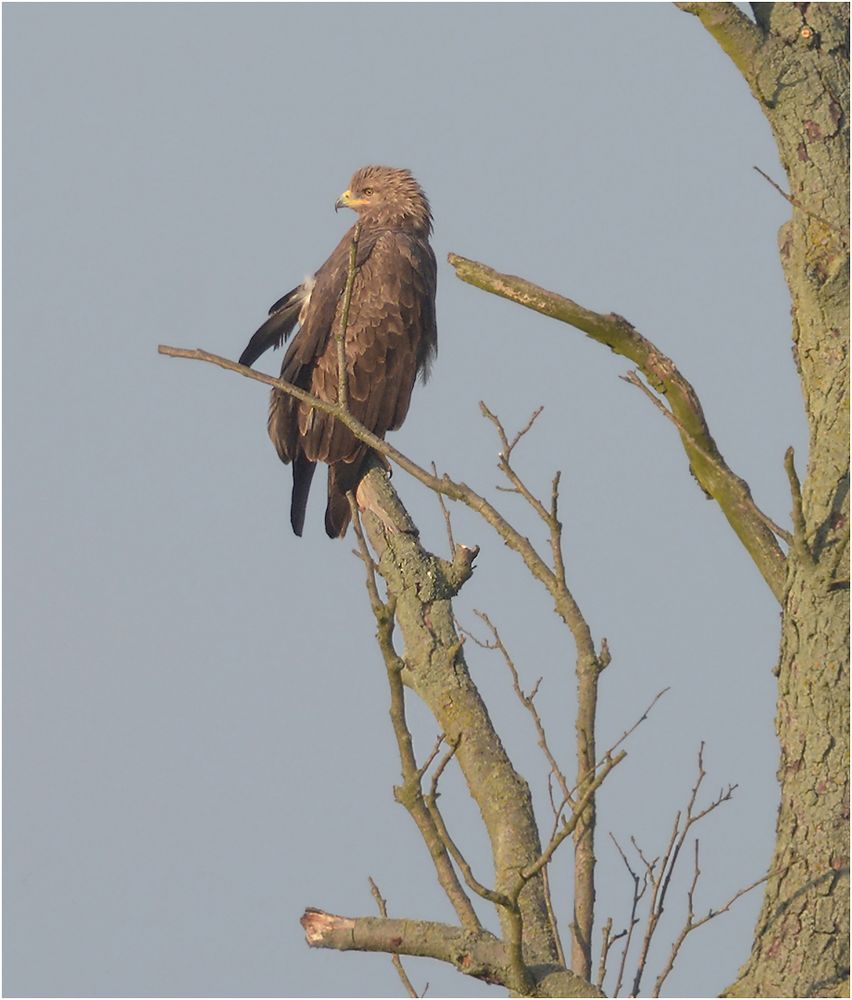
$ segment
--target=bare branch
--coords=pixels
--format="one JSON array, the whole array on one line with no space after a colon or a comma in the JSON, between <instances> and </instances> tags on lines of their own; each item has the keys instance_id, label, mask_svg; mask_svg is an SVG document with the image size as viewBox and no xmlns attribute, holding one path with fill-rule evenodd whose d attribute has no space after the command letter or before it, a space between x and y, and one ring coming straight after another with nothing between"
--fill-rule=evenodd
<instances>
[{"instance_id":1,"label":"bare branch","mask_svg":"<svg viewBox=\"0 0 852 1000\"><path fill-rule=\"evenodd\" d=\"M762 177L792 206L820 223L830 231L837 235L844 246L849 247L849 226L839 229L822 216L810 209L797 198L784 191L778 183L759 167L753 166L754 170Z\"/></svg>"},{"instance_id":2,"label":"bare branch","mask_svg":"<svg viewBox=\"0 0 852 1000\"><path fill-rule=\"evenodd\" d=\"M431 710L451 746L457 743L456 756L470 791L481 812L491 843L495 875L494 891L506 897L517 883L517 871L536 859L541 849L529 788L513 768L468 671L462 642L454 625L452 599L462 580L461 566L454 566L463 547L458 545L452 565L423 550L416 532L397 529L393 518L386 519L366 513L364 524L390 595L396 599L396 615L409 659L400 678L412 687ZM523 930L523 959L532 966L555 966L558 956L546 910L541 879L532 880L517 903L518 914L500 906L498 912L509 954L512 981L522 987L514 959L519 932ZM395 493L385 474L374 468L366 475L372 479L379 507L391 506ZM441 849L453 860L439 835Z\"/></svg>"},{"instance_id":3,"label":"bare branch","mask_svg":"<svg viewBox=\"0 0 852 1000\"><path fill-rule=\"evenodd\" d=\"M413 742L406 718L404 692L401 675L404 665L393 646L393 629L395 602L383 603L379 597L373 570L374 565L364 536L356 503L350 495L354 526L362 557L367 565L367 587L377 626L377 638L385 663L391 697L390 714L399 752L403 782L394 792L396 800L405 806L417 826L433 860L438 879L465 929L479 930L481 925L470 900L459 881L449 856L422 796L421 781L426 770L438 752L440 740L424 766L419 768L413 751Z\"/></svg>"},{"instance_id":4,"label":"bare branch","mask_svg":"<svg viewBox=\"0 0 852 1000\"><path fill-rule=\"evenodd\" d=\"M525 882L538 873L551 859L557 849L565 839L573 833L582 816L583 812L596 791L607 777L611 770L615 767L627 756L623 750L615 757L606 762L592 781L586 788L583 795L573 808L573 815L571 819L564 821L562 826L536 861L521 872L521 877Z\"/></svg>"},{"instance_id":5,"label":"bare branch","mask_svg":"<svg viewBox=\"0 0 852 1000\"><path fill-rule=\"evenodd\" d=\"M552 901L552 895L548 865L542 869L542 876L544 887L545 904L547 908L548 917L556 945L559 961L561 965L566 966L567 962L562 943L561 936L559 929L557 916Z\"/></svg>"},{"instance_id":6,"label":"bare branch","mask_svg":"<svg viewBox=\"0 0 852 1000\"><path fill-rule=\"evenodd\" d=\"M528 788L509 762L464 664L460 641L452 626L450 598L470 575L476 551L457 546L451 565L440 561L419 546L416 530L384 473L373 468L360 482L358 494L370 492L371 503L366 523L373 546L381 556L379 567L392 595L414 608L399 616L408 648L414 648L425 639L434 650L428 663L421 661L409 680L430 708L449 739L463 732L476 734L476 739L460 748L459 761L484 818L491 840L499 891L516 881L516 872L530 864L529 846L539 844ZM578 677L595 681L601 668L589 628L571 594L541 557L532 544L487 501L465 484L432 475L372 433L340 406L324 402L285 381L272 378L208 352L160 346L162 354L210 362L271 386L338 420L379 455L389 458L425 485L448 498L461 501L481 515L551 594L557 614L569 625L577 646ZM518 915L502 908L513 988L524 990L527 972L520 967L522 923L529 926L531 949L526 960L540 964L556 961L557 952L546 910L542 884L531 883L519 901ZM581 763L580 775L594 767L594 697L583 699L584 717L577 723L590 761ZM578 896L587 899L582 909L590 931L594 898L593 863L585 866ZM385 625L383 639L390 683L401 682L399 660L387 638L390 631ZM586 798L583 848L590 849L594 815L593 798ZM495 773L514 792L501 797L499 808L492 800ZM466 903L470 907L445 848L435 833L440 849ZM589 980L590 968L572 958L576 970ZM448 669L436 669L445 657ZM407 566L401 577L398 567ZM481 773L487 759L487 774Z\"/></svg>"},{"instance_id":7,"label":"bare branch","mask_svg":"<svg viewBox=\"0 0 852 1000\"><path fill-rule=\"evenodd\" d=\"M458 867L468 887L479 896L495 905L509 909L513 909L513 903L506 895L486 887L476 879L470 865L450 835L437 804L433 783L433 791L426 797L426 804L442 842Z\"/></svg>"},{"instance_id":8,"label":"bare branch","mask_svg":"<svg viewBox=\"0 0 852 1000\"><path fill-rule=\"evenodd\" d=\"M695 806L699 791L706 775L703 765L704 742L701 742L698 753L698 775L689 797L685 815L679 811L676 815L668 844L661 858L661 866L657 869L658 858L651 862L647 860L633 837L631 840L645 866L651 889L651 895L645 931L637 962L632 988L632 995L638 995L648 957L650 945L663 913L668 890L684 843L690 829L723 803L730 800L738 785L728 785L705 807L696 813ZM681 818L685 821L681 829Z\"/></svg>"},{"instance_id":9,"label":"bare branch","mask_svg":"<svg viewBox=\"0 0 852 1000\"><path fill-rule=\"evenodd\" d=\"M647 720L651 712L659 700L670 690L669 685L656 694L651 702L632 726L624 732L620 738L606 751L606 755L612 755L617 748L628 739L631 734L645 721Z\"/></svg>"},{"instance_id":10,"label":"bare branch","mask_svg":"<svg viewBox=\"0 0 852 1000\"><path fill-rule=\"evenodd\" d=\"M448 508L445 503L443 493L437 492L436 494L443 516L447 533L449 545L450 557L452 558L456 550L456 545L453 533L450 513ZM434 460L431 464L432 474L437 480L438 477L437 467Z\"/></svg>"},{"instance_id":11,"label":"bare branch","mask_svg":"<svg viewBox=\"0 0 852 1000\"><path fill-rule=\"evenodd\" d=\"M277 379L225 358L200 349L188 349L159 345L158 352L166 356L207 362L275 388L317 410L335 418L380 456L390 459L424 485L452 500L459 501L478 513L491 525L508 547L519 554L533 577L543 583L551 594L558 614L574 629L584 627L577 618L578 610L572 597L563 594L556 577L527 538L516 529L485 499L464 483L455 482L446 475L438 477L431 474L388 443L371 432L348 412L335 404L326 402L282 379ZM413 531L409 517L404 531ZM365 486L363 479L359 491ZM389 500L386 490L384 499Z\"/></svg>"},{"instance_id":12,"label":"bare branch","mask_svg":"<svg viewBox=\"0 0 852 1000\"><path fill-rule=\"evenodd\" d=\"M610 916L605 923L602 929L602 939L598 971L596 982L597 988L602 989L606 975L609 952L616 941L627 935L627 930L625 929L613 935L612 930L613 921Z\"/></svg>"},{"instance_id":13,"label":"bare branch","mask_svg":"<svg viewBox=\"0 0 852 1000\"><path fill-rule=\"evenodd\" d=\"M438 736L430 754L421 766L417 770L418 779L422 780L425 775L437 756L445 739L443 734ZM435 774L440 774L451 756L456 751L453 747L439 766ZM433 776L433 785L436 779Z\"/></svg>"},{"instance_id":14,"label":"bare branch","mask_svg":"<svg viewBox=\"0 0 852 1000\"><path fill-rule=\"evenodd\" d=\"M610 831L610 838L615 846L633 882L632 899L630 915L626 932L626 939L619 965L613 996L618 997L623 982L627 958L633 938L633 931L640 921L636 915L639 903L647 890L648 882L647 865L646 871L641 880L630 864L628 858L613 834Z\"/></svg>"},{"instance_id":15,"label":"bare branch","mask_svg":"<svg viewBox=\"0 0 852 1000\"><path fill-rule=\"evenodd\" d=\"M527 423L515 436L511 444L500 420L487 406L484 402L480 401L480 410L487 419L494 424L501 442L501 451L498 457L498 466L512 485L510 492L516 492L524 498L546 524L550 525L550 514L541 502L530 490L511 466L510 460L513 449L523 437L532 427L535 421L542 411L542 406L535 410Z\"/></svg>"},{"instance_id":16,"label":"bare branch","mask_svg":"<svg viewBox=\"0 0 852 1000\"><path fill-rule=\"evenodd\" d=\"M534 698L542 679L537 682L533 691L528 695L522 690L518 670L501 637L498 630L486 613L475 609L474 613L481 619L493 636L493 644L487 644L487 648L495 649L500 652L510 672L514 691L518 699L531 716L538 736L538 744L545 756L550 767L550 772L556 779L562 792L565 803L572 804L573 798L567 779L550 748L542 720L534 702Z\"/></svg>"},{"instance_id":17,"label":"bare branch","mask_svg":"<svg viewBox=\"0 0 852 1000\"><path fill-rule=\"evenodd\" d=\"M494 984L503 984L506 978L505 949L502 943L487 931L467 931L451 925L428 921L400 920L381 917L345 917L309 907L300 919L308 945L313 948L329 948L341 951L355 950L434 958L452 965L464 974Z\"/></svg>"},{"instance_id":18,"label":"bare branch","mask_svg":"<svg viewBox=\"0 0 852 1000\"><path fill-rule=\"evenodd\" d=\"M614 314L605 315L588 310L567 298L512 275L502 274L480 263L450 253L448 259L461 280L573 326L638 366L654 390L665 396L673 413L687 433L681 439L693 472L702 488L718 502L723 512L778 600L782 600L785 574L785 556L753 500L748 485L727 466L711 434L697 394L672 361L623 318ZM702 10L720 5L701 4Z\"/></svg>"},{"instance_id":19,"label":"bare branch","mask_svg":"<svg viewBox=\"0 0 852 1000\"><path fill-rule=\"evenodd\" d=\"M636 371L631 371L624 375L618 377L639 389L665 417L677 427L682 437L688 440L699 451L702 447L702 443L696 440L672 412L642 381ZM767 528L789 545L792 540L791 534L780 526L760 509L755 506L756 515L763 521ZM714 456L707 456L711 461Z\"/></svg>"},{"instance_id":20,"label":"bare branch","mask_svg":"<svg viewBox=\"0 0 852 1000\"><path fill-rule=\"evenodd\" d=\"M684 12L697 16L705 28L715 39L724 52L732 59L757 99L761 100L757 84L758 58L768 39L760 27L749 19L733 2L702 3L698 2L679 2L674 5Z\"/></svg>"},{"instance_id":21,"label":"bare branch","mask_svg":"<svg viewBox=\"0 0 852 1000\"><path fill-rule=\"evenodd\" d=\"M358 545L356 553L366 567L366 585L372 610L377 622L384 619L389 610L380 596L376 579L376 567L368 548L361 524L360 513L354 496L349 492L348 497L352 518L353 527Z\"/></svg>"},{"instance_id":22,"label":"bare branch","mask_svg":"<svg viewBox=\"0 0 852 1000\"><path fill-rule=\"evenodd\" d=\"M792 446L786 450L784 458L784 467L787 474L792 500L792 521L794 530L791 540L797 554L806 566L815 566L815 560L807 540L807 527L803 510L801 487L799 478L795 466L795 454Z\"/></svg>"},{"instance_id":23,"label":"bare branch","mask_svg":"<svg viewBox=\"0 0 852 1000\"><path fill-rule=\"evenodd\" d=\"M739 890L717 909L710 908L703 917L695 920L694 896L701 873L699 865L699 842L696 837L694 844L694 863L693 878L687 893L687 915L684 925L674 941L667 961L657 978L651 996L659 997L663 984L672 970L682 945L689 934L723 913L728 912L737 900L768 880L770 873L766 874L749 885Z\"/></svg>"}]
</instances>

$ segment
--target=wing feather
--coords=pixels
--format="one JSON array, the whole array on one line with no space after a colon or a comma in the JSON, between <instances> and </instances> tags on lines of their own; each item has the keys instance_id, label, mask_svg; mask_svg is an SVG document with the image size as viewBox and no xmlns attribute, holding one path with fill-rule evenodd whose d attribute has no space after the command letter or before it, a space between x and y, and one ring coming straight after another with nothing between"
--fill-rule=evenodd
<instances>
[{"instance_id":1,"label":"wing feather","mask_svg":"<svg viewBox=\"0 0 852 1000\"><path fill-rule=\"evenodd\" d=\"M400 427L408 411L413 386L418 374L426 375L437 348L434 302L437 267L427 238L406 230L376 228L362 231L346 336L346 354L350 411L379 438ZM351 231L347 233L317 273L308 297L295 289L276 303L273 314L255 335L243 355L255 357L288 335L298 320L300 327L282 360L281 377L328 402L336 402L338 386L336 334L348 270ZM331 418L303 405L275 389L270 403L269 434L283 462L298 460L300 469L321 460L336 470L330 475L326 530L343 533L349 512L340 498L356 477L367 449L349 430ZM304 513L310 474L300 476L298 526Z\"/></svg>"}]
</instances>

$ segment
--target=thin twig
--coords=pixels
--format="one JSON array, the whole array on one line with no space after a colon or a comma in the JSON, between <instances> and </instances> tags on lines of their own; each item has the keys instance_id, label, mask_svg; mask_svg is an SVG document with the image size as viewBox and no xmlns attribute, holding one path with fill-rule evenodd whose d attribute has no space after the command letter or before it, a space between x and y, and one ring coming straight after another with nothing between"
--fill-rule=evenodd
<instances>
[{"instance_id":1,"label":"thin twig","mask_svg":"<svg viewBox=\"0 0 852 1000\"><path fill-rule=\"evenodd\" d=\"M501 450L498 457L498 467L503 473L512 485L511 492L515 492L522 496L546 523L550 524L550 514L539 499L534 495L511 466L510 460L513 449L532 427L543 408L535 410L525 426L518 432L510 443L505 429L498 417L490 410L484 402L480 401L480 409L482 413L495 427L501 442Z\"/></svg>"},{"instance_id":2,"label":"thin twig","mask_svg":"<svg viewBox=\"0 0 852 1000\"><path fill-rule=\"evenodd\" d=\"M450 558L452 558L456 550L450 514L448 509L445 503L443 494L439 492L436 494L443 516L446 528L449 543L450 553ZM437 480L438 476L437 468L434 460L431 465L433 475Z\"/></svg>"},{"instance_id":3,"label":"thin twig","mask_svg":"<svg viewBox=\"0 0 852 1000\"><path fill-rule=\"evenodd\" d=\"M620 745L626 741L639 726L643 722L647 720L651 712L659 700L670 690L669 685L656 694L651 702L645 709L641 715L630 728L625 731L622 735L606 752L610 756Z\"/></svg>"},{"instance_id":4,"label":"thin twig","mask_svg":"<svg viewBox=\"0 0 852 1000\"><path fill-rule=\"evenodd\" d=\"M659 997L663 984L672 970L681 947L689 934L721 914L727 912L736 901L766 881L770 877L768 873L747 886L739 890L717 909L710 908L705 915L697 920L695 918L694 895L701 872L699 865L699 842L697 837L694 844L694 872L692 881L687 893L687 915L686 920L680 932L673 942L666 964L656 979L651 997Z\"/></svg>"},{"instance_id":5,"label":"thin twig","mask_svg":"<svg viewBox=\"0 0 852 1000\"><path fill-rule=\"evenodd\" d=\"M626 940L620 960L613 996L618 997L623 982L627 958L633 938L633 932L639 921L636 915L639 903L647 890L648 882L647 870L641 881L641 889L639 875L634 871L628 860L626 855L614 835L610 832L610 837L618 852L633 882L631 910L626 933Z\"/></svg>"},{"instance_id":6,"label":"thin twig","mask_svg":"<svg viewBox=\"0 0 852 1000\"><path fill-rule=\"evenodd\" d=\"M367 571L366 578L366 585L371 605L374 615L378 621L386 611L386 606L379 594L376 576L376 565L371 555L364 535L357 503L354 496L351 492L347 494L351 510L353 527L358 545L356 553L365 565Z\"/></svg>"},{"instance_id":7,"label":"thin twig","mask_svg":"<svg viewBox=\"0 0 852 1000\"><path fill-rule=\"evenodd\" d=\"M415 998L421 996L414 987L405 970L398 954L391 954L391 961L398 974L401 981L409 996ZM368 878L372 894L376 902L380 915L385 918L388 917L386 901L382 896L378 887L372 877Z\"/></svg>"},{"instance_id":8,"label":"thin twig","mask_svg":"<svg viewBox=\"0 0 852 1000\"><path fill-rule=\"evenodd\" d=\"M533 691L528 695L522 690L518 670L501 637L497 628L485 612L475 609L474 612L487 627L493 637L493 645L487 646L499 651L510 672L514 691L518 699L531 716L538 736L538 744L545 756L550 767L550 772L557 780L566 803L571 804L573 800L567 779L550 748L543 723L534 702L534 698L541 680L537 682Z\"/></svg>"},{"instance_id":9,"label":"thin twig","mask_svg":"<svg viewBox=\"0 0 852 1000\"><path fill-rule=\"evenodd\" d=\"M565 839L573 833L584 811L597 790L611 771L615 767L626 757L626 752L622 752L606 762L592 781L586 788L583 795L572 808L573 814L571 820L564 820L561 828L542 852L537 860L522 870L521 877L527 881L539 872L551 859L556 850Z\"/></svg>"},{"instance_id":10,"label":"thin twig","mask_svg":"<svg viewBox=\"0 0 852 1000\"><path fill-rule=\"evenodd\" d=\"M444 741L445 737L442 733L436 739L436 741L429 755L422 765L417 770L418 779L422 779L437 756ZM453 753L455 752L453 748ZM443 769L444 764L441 769Z\"/></svg>"},{"instance_id":11,"label":"thin twig","mask_svg":"<svg viewBox=\"0 0 852 1000\"><path fill-rule=\"evenodd\" d=\"M558 960L561 965L566 966L567 964L564 950L559 929L557 916L553 906L549 872L549 867L545 866L542 870L542 877L544 889L544 894L545 904L553 938L556 947Z\"/></svg>"},{"instance_id":12,"label":"thin twig","mask_svg":"<svg viewBox=\"0 0 852 1000\"><path fill-rule=\"evenodd\" d=\"M440 762L432 776L430 790L425 799L426 806L432 817L442 842L461 872L469 888L482 898L496 905L511 908L512 904L507 896L483 886L475 877L470 865L450 835L437 804L439 781L446 767L457 751L460 741L456 741L449 749Z\"/></svg>"},{"instance_id":13,"label":"thin twig","mask_svg":"<svg viewBox=\"0 0 852 1000\"><path fill-rule=\"evenodd\" d=\"M820 215L805 206L800 200L784 191L782 187L760 168L753 164L753 169L771 185L788 203L824 226L838 236L844 246L849 246L849 232L848 227L839 228Z\"/></svg>"},{"instance_id":14,"label":"thin twig","mask_svg":"<svg viewBox=\"0 0 852 1000\"><path fill-rule=\"evenodd\" d=\"M627 935L627 929L620 931L613 935L612 930L613 920L609 916L602 929L602 938L600 955L597 979L595 984L599 990L603 991L603 984L606 977L608 958L609 952L616 941Z\"/></svg>"},{"instance_id":15,"label":"thin twig","mask_svg":"<svg viewBox=\"0 0 852 1000\"><path fill-rule=\"evenodd\" d=\"M702 740L698 753L698 775L689 797L682 829L681 820L683 814L679 810L676 815L669 841L662 858L661 867L657 870L657 858L652 862L648 861L632 836L631 840L645 866L652 891L645 931L637 962L632 988L632 995L638 995L648 957L650 945L664 910L667 893L684 843L690 829L723 803L729 801L738 786L734 784L723 790L704 808L695 813L695 805L699 791L706 775L703 764L704 744Z\"/></svg>"},{"instance_id":16,"label":"thin twig","mask_svg":"<svg viewBox=\"0 0 852 1000\"><path fill-rule=\"evenodd\" d=\"M338 373L338 400L342 409L348 411L348 378L347 373L345 339L348 323L352 294L356 272L358 242L360 235L361 225L360 221L355 223L349 249L348 272L342 300L340 323L335 337L336 341Z\"/></svg>"}]
</instances>

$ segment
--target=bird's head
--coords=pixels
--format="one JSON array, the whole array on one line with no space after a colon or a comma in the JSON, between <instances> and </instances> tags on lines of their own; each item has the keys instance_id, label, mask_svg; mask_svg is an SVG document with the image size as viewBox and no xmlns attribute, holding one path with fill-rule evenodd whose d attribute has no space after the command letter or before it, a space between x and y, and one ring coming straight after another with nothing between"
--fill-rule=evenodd
<instances>
[{"instance_id":1,"label":"bird's head","mask_svg":"<svg viewBox=\"0 0 852 1000\"><path fill-rule=\"evenodd\" d=\"M352 177L349 187L336 202L335 208L348 207L356 211L363 224L407 228L427 234L431 232L432 218L429 203L421 187L408 170L379 166L367 166L357 171Z\"/></svg>"}]
</instances>

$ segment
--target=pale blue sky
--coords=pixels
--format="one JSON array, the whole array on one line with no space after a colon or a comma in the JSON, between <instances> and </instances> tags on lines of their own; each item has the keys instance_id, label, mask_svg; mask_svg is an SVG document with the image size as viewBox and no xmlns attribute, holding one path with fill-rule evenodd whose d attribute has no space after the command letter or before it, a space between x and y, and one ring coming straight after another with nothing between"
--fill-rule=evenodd
<instances>
[{"instance_id":1,"label":"pale blue sky","mask_svg":"<svg viewBox=\"0 0 852 1000\"><path fill-rule=\"evenodd\" d=\"M320 264L351 220L331 210L354 169L372 161L411 168L432 198L439 272L439 355L431 383L417 390L397 447L486 491L495 485L497 441L477 411L481 398L513 428L546 407L518 465L540 490L561 467L568 575L596 636L607 635L614 657L601 685L601 746L617 738L662 686L671 686L600 799L599 918L625 922L631 888L606 832L659 853L692 783L698 741L706 740L707 793L739 781L736 798L703 827L700 909L719 904L766 869L775 821L774 679L779 609L718 510L695 486L672 428L620 375L628 366L572 330L457 282L445 259L450 250L552 287L594 309L619 311L672 356L698 389L718 445L771 517L788 519L782 452L792 442L805 460L804 418L790 352L789 305L775 246L788 207L751 166L782 178L767 125L736 71L694 20L668 5L70 5L4 4L5 994L21 996L399 996L400 986L386 957L308 951L297 919L310 904L349 915L374 913L366 876L375 877L396 916L451 920L416 830L390 793L398 774L382 667L353 546L325 538L319 488L300 541L288 525L289 478L265 436L266 389L208 366L158 357L160 341L237 356L272 302ZM544 674L540 704L555 747L570 768L574 653L546 598L481 521L456 510L456 538L483 549L457 609L465 625L481 607L497 622L528 686ZM713 995L729 982L747 953L759 892L689 939L667 995ZM471 649L471 669L547 823L546 768L501 663ZM444 800L448 822L485 882L491 868L478 818L450 773ZM394 480L430 548L445 550L437 501L399 471ZM409 962L410 975L433 996L496 994L433 963ZM674 888L646 986L650 986L683 916L684 882ZM435 724L412 702L418 752L432 746ZM535 539L542 533L514 498L493 494ZM564 925L568 915L567 851L554 875Z\"/></svg>"}]
</instances>

